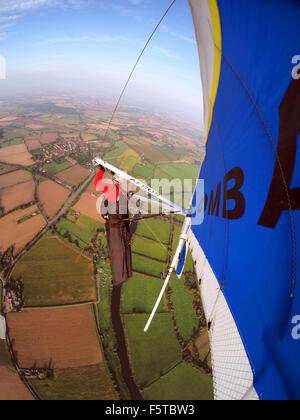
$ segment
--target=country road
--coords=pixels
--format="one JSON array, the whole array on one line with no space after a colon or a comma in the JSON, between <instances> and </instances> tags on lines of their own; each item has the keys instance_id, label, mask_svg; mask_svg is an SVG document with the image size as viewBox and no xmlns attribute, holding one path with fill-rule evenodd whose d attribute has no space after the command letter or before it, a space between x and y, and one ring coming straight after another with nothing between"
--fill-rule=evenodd
<instances>
[{"instance_id":1,"label":"country road","mask_svg":"<svg viewBox=\"0 0 300 420\"><path fill-rule=\"evenodd\" d=\"M49 222L48 223L48 227L51 226L56 223L59 218L66 212L68 208L71 204L86 187L91 181L94 176L94 172L92 172L85 182L79 187L79 189L72 194L71 195L66 202L62 208L56 216Z\"/></svg>"}]
</instances>

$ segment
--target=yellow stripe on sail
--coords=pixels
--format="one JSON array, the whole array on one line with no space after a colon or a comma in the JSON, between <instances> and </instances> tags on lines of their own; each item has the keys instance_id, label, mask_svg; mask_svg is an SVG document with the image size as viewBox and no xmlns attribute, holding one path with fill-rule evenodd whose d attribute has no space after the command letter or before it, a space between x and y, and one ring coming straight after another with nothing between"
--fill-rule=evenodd
<instances>
[{"instance_id":1,"label":"yellow stripe on sail","mask_svg":"<svg viewBox=\"0 0 300 420\"><path fill-rule=\"evenodd\" d=\"M210 97L210 107L208 129L206 135L205 144L207 141L212 121L213 110L217 94L219 83L221 69L222 49L222 38L220 17L218 5L216 0L208 0L212 18L213 30L214 43L215 47L214 58L214 73L213 80L212 89Z\"/></svg>"}]
</instances>

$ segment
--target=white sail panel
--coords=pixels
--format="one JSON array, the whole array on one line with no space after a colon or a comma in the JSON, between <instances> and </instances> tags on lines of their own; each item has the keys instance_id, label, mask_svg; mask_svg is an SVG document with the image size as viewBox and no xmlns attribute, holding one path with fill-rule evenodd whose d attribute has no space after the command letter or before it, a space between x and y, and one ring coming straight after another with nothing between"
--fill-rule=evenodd
<instances>
[{"instance_id":1,"label":"white sail panel","mask_svg":"<svg viewBox=\"0 0 300 420\"><path fill-rule=\"evenodd\" d=\"M253 387L253 376L251 367L239 333L226 301L211 267L200 246L198 241L191 230L189 230L188 237L188 242L195 264L204 309L207 322L211 324L209 332L212 360L214 391L215 400L229 400L252 399L258 399L258 396Z\"/></svg>"}]
</instances>

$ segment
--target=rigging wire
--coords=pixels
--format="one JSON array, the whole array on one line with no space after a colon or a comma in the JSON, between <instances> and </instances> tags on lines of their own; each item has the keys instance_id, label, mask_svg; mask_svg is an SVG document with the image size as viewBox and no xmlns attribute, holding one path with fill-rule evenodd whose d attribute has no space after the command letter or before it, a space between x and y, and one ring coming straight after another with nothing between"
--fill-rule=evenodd
<instances>
[{"instance_id":1,"label":"rigging wire","mask_svg":"<svg viewBox=\"0 0 300 420\"><path fill-rule=\"evenodd\" d=\"M104 137L105 140L106 138L108 133L112 122L117 111L124 94L133 75L144 53L153 37L164 19L169 12L177 0L173 0L161 18L145 44L130 74L123 88L119 97L116 105L114 109L106 130Z\"/></svg>"}]
</instances>

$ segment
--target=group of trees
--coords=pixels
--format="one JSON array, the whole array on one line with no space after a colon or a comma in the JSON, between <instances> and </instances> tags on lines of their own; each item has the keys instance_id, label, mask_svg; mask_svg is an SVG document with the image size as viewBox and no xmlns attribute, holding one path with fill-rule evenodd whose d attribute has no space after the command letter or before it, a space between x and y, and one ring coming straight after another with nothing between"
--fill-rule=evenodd
<instances>
[{"instance_id":1,"label":"group of trees","mask_svg":"<svg viewBox=\"0 0 300 420\"><path fill-rule=\"evenodd\" d=\"M4 287L5 287L6 291L12 293L14 296L13 301L14 299L14 307L18 312L22 311L23 308L25 303L24 290L24 281L23 283L22 277L14 278L12 275L9 280L6 283Z\"/></svg>"}]
</instances>

